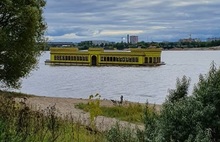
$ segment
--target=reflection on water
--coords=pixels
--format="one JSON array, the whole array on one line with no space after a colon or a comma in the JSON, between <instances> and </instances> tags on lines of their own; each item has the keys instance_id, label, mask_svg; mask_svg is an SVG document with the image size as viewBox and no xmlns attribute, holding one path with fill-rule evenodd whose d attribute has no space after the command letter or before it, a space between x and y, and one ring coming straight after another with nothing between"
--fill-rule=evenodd
<instances>
[{"instance_id":1,"label":"reflection on water","mask_svg":"<svg viewBox=\"0 0 220 142\"><path fill-rule=\"evenodd\" d=\"M211 62L215 61L218 66L220 65L220 51L162 51L162 59L167 65L156 67L92 67L70 66L53 66L45 65L44 61L49 58L49 52L46 52L41 56L39 64L39 70L33 71L29 77L23 80L22 88L19 91L26 93L42 96L68 97L75 98L88 98L89 95L98 93L101 94L102 98L111 99L119 99L122 94L125 100L140 102L144 102L157 103L159 104L163 102L168 93L168 89L172 89L175 88L176 78L180 78L184 75L191 78L191 83L190 92L191 92L194 84L198 81L198 77L200 73L204 74L208 72Z\"/></svg>"}]
</instances>

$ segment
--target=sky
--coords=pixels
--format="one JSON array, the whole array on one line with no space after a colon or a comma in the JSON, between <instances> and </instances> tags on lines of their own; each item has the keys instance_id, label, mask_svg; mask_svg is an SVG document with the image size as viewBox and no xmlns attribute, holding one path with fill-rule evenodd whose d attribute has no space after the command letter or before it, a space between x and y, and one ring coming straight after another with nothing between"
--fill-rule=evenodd
<instances>
[{"instance_id":1,"label":"sky","mask_svg":"<svg viewBox=\"0 0 220 142\"><path fill-rule=\"evenodd\" d=\"M120 42L126 38L127 34L138 36L139 41L151 42L152 41L158 42L167 41L177 41L184 38L198 38L205 41L207 38L220 37L220 0L62 0L47 0L47 4L44 10L44 16L47 27L46 36L49 41L58 42L77 42L91 40L103 40L115 42Z\"/></svg>"}]
</instances>

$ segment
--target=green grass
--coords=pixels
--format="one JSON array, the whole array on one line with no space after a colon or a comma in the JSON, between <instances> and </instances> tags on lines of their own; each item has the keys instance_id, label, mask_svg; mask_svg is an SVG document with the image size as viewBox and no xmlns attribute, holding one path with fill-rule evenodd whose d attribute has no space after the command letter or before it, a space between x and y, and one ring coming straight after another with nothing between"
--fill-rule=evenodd
<instances>
[{"instance_id":1,"label":"green grass","mask_svg":"<svg viewBox=\"0 0 220 142\"><path fill-rule=\"evenodd\" d=\"M21 103L14 101L14 98L19 97L31 97L31 95L22 94L22 93L0 91L0 141L21 142L70 142L74 141L79 142L91 142L124 141L136 142L140 138L133 131L129 129L121 130L117 125L107 132L103 132L91 131L81 124L74 121L70 116L66 116L63 118L57 117L56 113L57 111L55 106L49 106L46 110L40 111L33 111L30 107L25 104L25 102ZM144 106L140 104L131 104L125 107L123 106L117 106L109 108L107 107L101 107L103 114L108 117L114 117L118 118L122 120L133 122L143 122L142 114L143 115ZM82 109L88 109L89 104L79 104L78 107ZM94 107L94 111L99 110L100 106L97 104L98 108ZM131 137L131 134L136 136L134 138ZM91 102L89 106L93 106Z\"/></svg>"},{"instance_id":2,"label":"green grass","mask_svg":"<svg viewBox=\"0 0 220 142\"><path fill-rule=\"evenodd\" d=\"M144 116L144 110L145 106L141 104L134 104L132 103L127 106L123 106L117 105L119 106L108 107L100 106L101 111L102 111L101 115L104 116L109 117L116 118L120 120L131 122L138 123L143 123L144 121L143 114ZM82 109L83 110L89 112L89 104L80 103L76 105L76 108Z\"/></svg>"},{"instance_id":3,"label":"green grass","mask_svg":"<svg viewBox=\"0 0 220 142\"><path fill-rule=\"evenodd\" d=\"M57 117L56 114L57 110L56 110L55 106L49 107L43 111L32 111L30 107L29 107L24 103L18 103L14 101L13 97L17 96L22 97L26 96L25 94L6 92L1 91L0 94L0 141L21 142L70 142L74 141L79 142L97 142L95 141L106 142L105 133L94 133L87 130L85 126L84 126L79 123L77 123L70 119L71 117L67 116L64 118Z\"/></svg>"},{"instance_id":4,"label":"green grass","mask_svg":"<svg viewBox=\"0 0 220 142\"><path fill-rule=\"evenodd\" d=\"M26 97L34 97L34 95L27 94L16 92L2 91L0 89L0 96L9 97L19 98Z\"/></svg>"}]
</instances>

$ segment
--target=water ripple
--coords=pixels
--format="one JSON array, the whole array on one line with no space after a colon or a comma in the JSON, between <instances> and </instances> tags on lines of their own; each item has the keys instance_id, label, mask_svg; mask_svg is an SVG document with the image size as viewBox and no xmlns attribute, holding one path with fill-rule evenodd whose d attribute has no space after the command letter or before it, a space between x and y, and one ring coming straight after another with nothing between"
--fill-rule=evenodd
<instances>
[{"instance_id":1,"label":"water ripple","mask_svg":"<svg viewBox=\"0 0 220 142\"><path fill-rule=\"evenodd\" d=\"M98 93L102 95L102 98L111 99L119 99L122 94L125 100L140 102L146 102L147 100L152 103L162 103L168 94L168 90L175 88L176 78L180 78L184 75L191 78L191 84L190 90L192 91L193 86L198 80L199 73L205 74L209 69L211 61L215 61L218 66L220 65L220 51L174 51L164 51L162 54L162 60L166 62L166 65L158 67L89 67L67 66L52 66L44 65L44 61L49 58L49 52L45 52L40 59L39 65L39 69L31 73L30 77L23 79L22 87L19 91L26 93L42 96L68 97L79 98L88 98L89 95Z\"/></svg>"}]
</instances>

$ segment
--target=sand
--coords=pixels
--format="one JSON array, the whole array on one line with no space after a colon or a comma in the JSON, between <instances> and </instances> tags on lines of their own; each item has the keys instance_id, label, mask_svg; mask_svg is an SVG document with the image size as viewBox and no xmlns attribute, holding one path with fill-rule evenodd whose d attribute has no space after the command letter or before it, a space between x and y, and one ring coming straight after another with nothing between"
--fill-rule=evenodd
<instances>
[{"instance_id":1,"label":"sand","mask_svg":"<svg viewBox=\"0 0 220 142\"><path fill-rule=\"evenodd\" d=\"M77 123L81 123L81 124L89 127L90 126L90 122L89 113L74 107L77 104L82 103L86 103L90 100L86 99L67 98L47 97L39 97L35 96L37 97L23 98L16 98L16 101L20 102L24 102L34 110L40 111L41 110L45 110L49 107L55 106L57 110L57 115L66 118L67 116L72 118L73 121ZM113 126L117 123L122 127L129 127L134 130L137 128L144 130L144 125L142 124L135 124L124 121L120 121L114 118L110 118L102 116L97 116L94 122L95 122L96 130L101 132L108 131ZM115 105L112 101L108 100L101 100L100 106L106 106L110 107ZM129 103L127 102L126 102L122 105L126 105Z\"/></svg>"}]
</instances>

